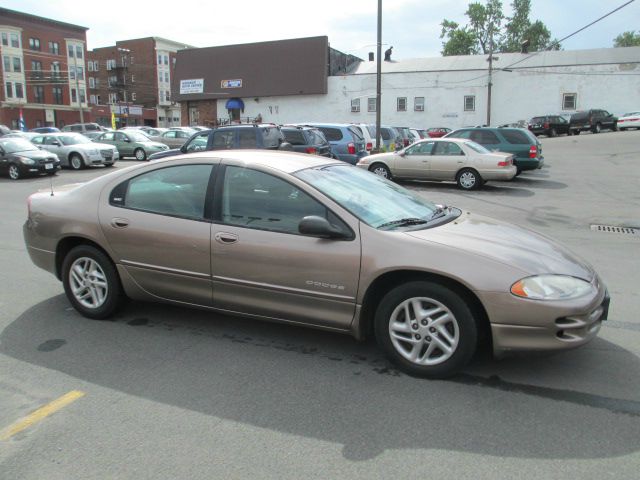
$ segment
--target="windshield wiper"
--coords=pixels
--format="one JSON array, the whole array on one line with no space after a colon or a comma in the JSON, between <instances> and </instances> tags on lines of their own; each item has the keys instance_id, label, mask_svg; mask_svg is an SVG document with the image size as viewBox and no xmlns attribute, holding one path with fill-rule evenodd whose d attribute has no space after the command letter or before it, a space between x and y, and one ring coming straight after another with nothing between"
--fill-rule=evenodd
<instances>
[{"instance_id":1,"label":"windshield wiper","mask_svg":"<svg viewBox=\"0 0 640 480\"><path fill-rule=\"evenodd\" d=\"M444 205L440 206L438 206L429 219L432 220L439 218L440 218L446 215L448 210L448 206Z\"/></svg>"},{"instance_id":2,"label":"windshield wiper","mask_svg":"<svg viewBox=\"0 0 640 480\"><path fill-rule=\"evenodd\" d=\"M378 226L377 228L381 228L393 226L404 226L417 225L421 224L428 223L429 220L424 219L420 218L405 218L402 219L391 221Z\"/></svg>"}]
</instances>

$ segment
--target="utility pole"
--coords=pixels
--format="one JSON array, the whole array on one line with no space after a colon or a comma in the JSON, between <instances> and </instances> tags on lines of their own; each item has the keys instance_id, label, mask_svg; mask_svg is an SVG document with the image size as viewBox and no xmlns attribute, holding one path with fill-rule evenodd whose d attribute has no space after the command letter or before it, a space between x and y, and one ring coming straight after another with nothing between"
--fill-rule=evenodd
<instances>
[{"instance_id":1,"label":"utility pole","mask_svg":"<svg viewBox=\"0 0 640 480\"><path fill-rule=\"evenodd\" d=\"M129 113L127 93L127 81L126 79L128 71L128 67L126 57L130 53L130 49L122 48L118 47L118 50L121 54L121 61L123 69L123 78L122 85L123 99L125 106L125 114L124 114L128 124ZM123 114L121 105L120 114Z\"/></svg>"},{"instance_id":2,"label":"utility pole","mask_svg":"<svg viewBox=\"0 0 640 480\"><path fill-rule=\"evenodd\" d=\"M490 22L489 29L489 56L488 60L489 62L489 66L487 98L487 117L486 122L487 126L491 126L491 111L492 89L492 76L493 50L494 46L493 37L493 21Z\"/></svg>"},{"instance_id":3,"label":"utility pole","mask_svg":"<svg viewBox=\"0 0 640 480\"><path fill-rule=\"evenodd\" d=\"M382 28L382 0L378 0L377 31L377 67L376 80L377 84L376 91L376 147L379 152L381 148L381 74L381 64Z\"/></svg>"},{"instance_id":4,"label":"utility pole","mask_svg":"<svg viewBox=\"0 0 640 480\"><path fill-rule=\"evenodd\" d=\"M84 123L83 109L81 100L78 74L77 63L77 47L74 47L74 53L73 57L74 61L74 72L76 87L76 97L79 109L80 119L80 123Z\"/></svg>"}]
</instances>

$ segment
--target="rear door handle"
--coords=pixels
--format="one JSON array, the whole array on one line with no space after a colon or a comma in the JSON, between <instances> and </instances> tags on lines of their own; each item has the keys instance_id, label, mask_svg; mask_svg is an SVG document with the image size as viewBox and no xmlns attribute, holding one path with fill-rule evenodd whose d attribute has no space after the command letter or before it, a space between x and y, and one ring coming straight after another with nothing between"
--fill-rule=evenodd
<instances>
[{"instance_id":1,"label":"rear door handle","mask_svg":"<svg viewBox=\"0 0 640 480\"><path fill-rule=\"evenodd\" d=\"M238 236L234 234L223 232L219 232L214 235L215 240L220 243L223 244L229 244L236 243L238 240Z\"/></svg>"},{"instance_id":2,"label":"rear door handle","mask_svg":"<svg viewBox=\"0 0 640 480\"><path fill-rule=\"evenodd\" d=\"M129 219L119 218L113 218L110 223L112 227L117 228L124 228L128 227L129 223Z\"/></svg>"}]
</instances>

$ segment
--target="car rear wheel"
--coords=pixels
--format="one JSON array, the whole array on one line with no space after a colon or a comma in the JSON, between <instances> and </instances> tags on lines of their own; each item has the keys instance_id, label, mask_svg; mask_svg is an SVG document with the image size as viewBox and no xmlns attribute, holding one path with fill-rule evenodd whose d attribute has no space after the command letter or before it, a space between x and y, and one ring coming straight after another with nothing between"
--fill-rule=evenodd
<instances>
[{"instance_id":1,"label":"car rear wheel","mask_svg":"<svg viewBox=\"0 0 640 480\"><path fill-rule=\"evenodd\" d=\"M15 164L10 164L8 170L9 178L12 180L17 180L21 178L21 173L19 167Z\"/></svg>"},{"instance_id":2,"label":"car rear wheel","mask_svg":"<svg viewBox=\"0 0 640 480\"><path fill-rule=\"evenodd\" d=\"M612 127L612 131L618 131L618 127L617 123L614 123Z\"/></svg>"},{"instance_id":3,"label":"car rear wheel","mask_svg":"<svg viewBox=\"0 0 640 480\"><path fill-rule=\"evenodd\" d=\"M595 134L597 134L601 132L601 124L597 122L592 131Z\"/></svg>"},{"instance_id":4,"label":"car rear wheel","mask_svg":"<svg viewBox=\"0 0 640 480\"><path fill-rule=\"evenodd\" d=\"M550 131L549 136L551 137L555 137L557 136L557 132L555 128L552 128Z\"/></svg>"},{"instance_id":5,"label":"car rear wheel","mask_svg":"<svg viewBox=\"0 0 640 480\"><path fill-rule=\"evenodd\" d=\"M464 190L473 190L478 188L483 184L482 178L477 171L468 168L460 171L457 176L456 180L459 187Z\"/></svg>"},{"instance_id":6,"label":"car rear wheel","mask_svg":"<svg viewBox=\"0 0 640 480\"><path fill-rule=\"evenodd\" d=\"M380 176L390 180L392 177L391 173L388 167L383 164L379 163L375 163L377 164L372 165L369 170L373 173Z\"/></svg>"},{"instance_id":7,"label":"car rear wheel","mask_svg":"<svg viewBox=\"0 0 640 480\"><path fill-rule=\"evenodd\" d=\"M375 314L375 331L377 342L393 362L407 373L429 378L443 378L452 375L467 364L475 352L478 333L476 322L470 309L462 297L451 289L430 281L413 281L399 286L389 291L383 298Z\"/></svg>"},{"instance_id":8,"label":"car rear wheel","mask_svg":"<svg viewBox=\"0 0 640 480\"><path fill-rule=\"evenodd\" d=\"M82 169L84 165L82 157L79 154L75 153L69 157L69 161L70 167L74 170L78 170Z\"/></svg>"},{"instance_id":9,"label":"car rear wheel","mask_svg":"<svg viewBox=\"0 0 640 480\"><path fill-rule=\"evenodd\" d=\"M134 152L135 157L138 161L142 161L146 160L147 156L145 150L141 148L137 148Z\"/></svg>"},{"instance_id":10,"label":"car rear wheel","mask_svg":"<svg viewBox=\"0 0 640 480\"><path fill-rule=\"evenodd\" d=\"M72 249L65 257L62 266L62 278L65 292L67 297L75 309L84 316L93 319L102 319L110 317L123 303L124 297L119 277L114 265L105 253L90 245L81 245Z\"/></svg>"}]
</instances>

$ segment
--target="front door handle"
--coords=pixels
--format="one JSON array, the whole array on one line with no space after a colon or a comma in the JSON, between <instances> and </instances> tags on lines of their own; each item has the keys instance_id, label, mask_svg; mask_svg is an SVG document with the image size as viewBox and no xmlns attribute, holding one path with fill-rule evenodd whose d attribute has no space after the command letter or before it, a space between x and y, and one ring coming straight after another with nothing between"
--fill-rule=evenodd
<instances>
[{"instance_id":1,"label":"front door handle","mask_svg":"<svg viewBox=\"0 0 640 480\"><path fill-rule=\"evenodd\" d=\"M222 244L229 244L236 243L238 240L238 236L234 234L223 232L217 232L214 237L216 241Z\"/></svg>"},{"instance_id":2,"label":"front door handle","mask_svg":"<svg viewBox=\"0 0 640 480\"><path fill-rule=\"evenodd\" d=\"M124 228L128 227L129 223L129 220L122 218L113 218L110 223L112 227L117 228Z\"/></svg>"}]
</instances>

